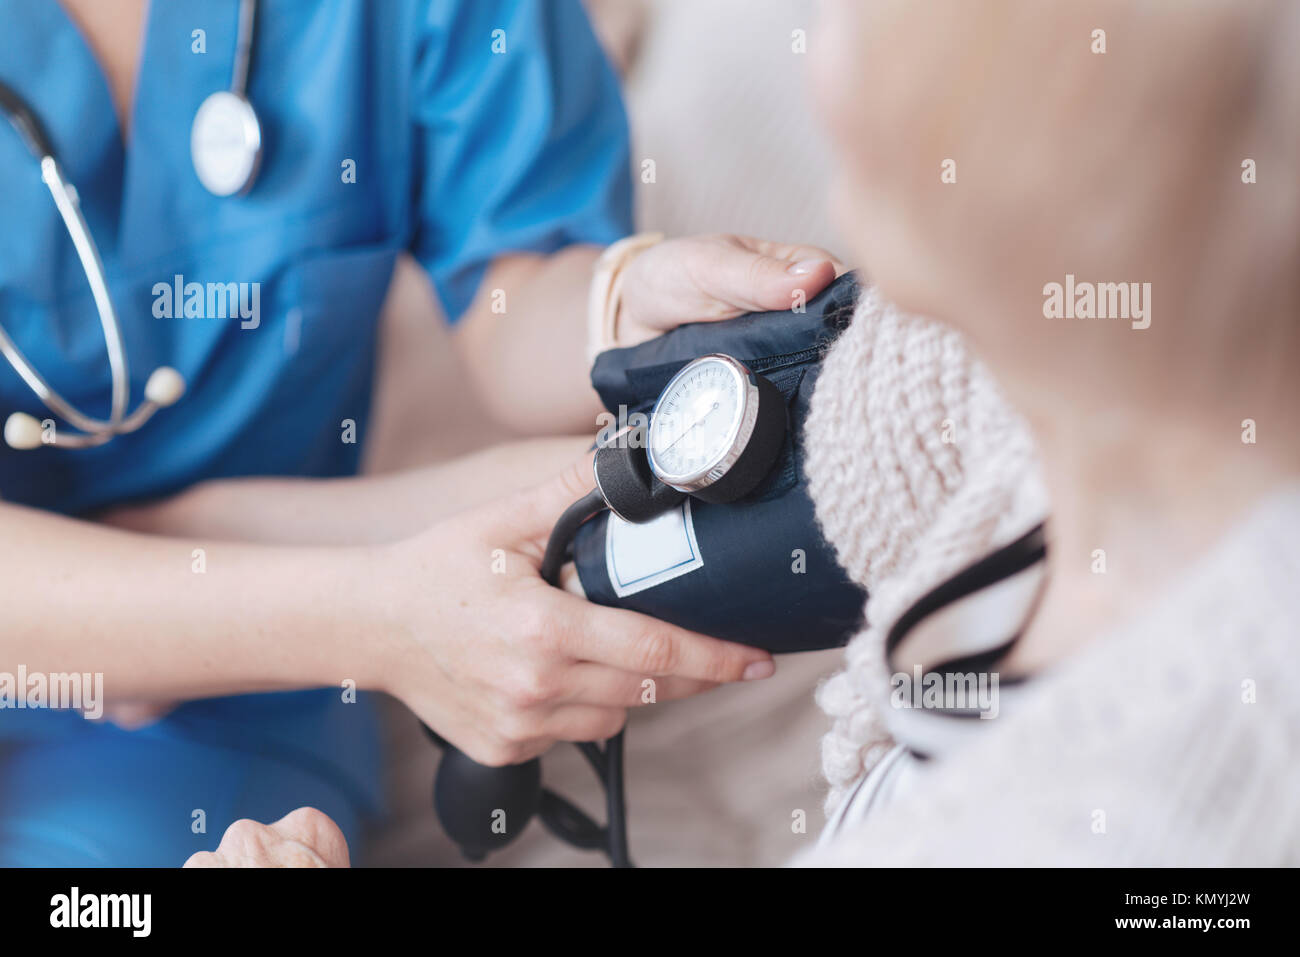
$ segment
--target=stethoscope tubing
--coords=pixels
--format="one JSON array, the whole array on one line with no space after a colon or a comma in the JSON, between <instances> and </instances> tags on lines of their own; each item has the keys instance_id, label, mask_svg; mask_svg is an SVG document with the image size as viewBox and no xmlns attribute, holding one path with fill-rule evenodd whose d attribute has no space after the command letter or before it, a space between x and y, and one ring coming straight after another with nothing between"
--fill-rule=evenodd
<instances>
[{"instance_id":1,"label":"stethoscope tubing","mask_svg":"<svg viewBox=\"0 0 1300 957\"><path fill-rule=\"evenodd\" d=\"M0 351L23 380L50 410L95 441L84 444L98 444L120 431L126 422L126 408L129 398L129 368L119 322L107 285L103 263L81 210L77 194L68 181L54 153L52 144L36 116L14 91L0 83L0 108L40 165L42 179L49 191L73 243L92 293L106 345L112 381L111 410L107 421L85 414L53 388L26 357L0 324ZM66 435L65 440L82 439Z\"/></svg>"},{"instance_id":2,"label":"stethoscope tubing","mask_svg":"<svg viewBox=\"0 0 1300 957\"><path fill-rule=\"evenodd\" d=\"M140 429L159 408L174 403L184 390L184 381L175 370L160 366L146 385L146 399L128 415L130 392L130 368L119 318L113 305L103 261L80 207L79 197L56 157L53 143L37 115L16 91L0 81L0 110L39 164L42 179L50 193L76 251L94 301L105 344L111 379L110 417L102 419L86 414L61 394L40 374L0 322L0 352L19 376L51 413L60 417L82 434L63 432L50 441L67 448L84 448L102 445L114 437ZM241 91L247 80L255 7L253 0L241 0L238 44L233 81ZM40 424L24 413L14 413L6 424L4 438L17 448L31 448L40 442L34 435ZM16 424L22 438L15 439L10 429Z\"/></svg>"},{"instance_id":3,"label":"stethoscope tubing","mask_svg":"<svg viewBox=\"0 0 1300 957\"><path fill-rule=\"evenodd\" d=\"M111 413L108 420L100 420L82 413L47 383L10 340L5 355L42 400L54 411L83 432L117 432L122 426L129 397L129 367L119 321L107 285L104 266L81 210L77 195L64 176L60 165L51 154L40 159L42 175L72 240L91 290L105 340L112 381Z\"/></svg>"},{"instance_id":4,"label":"stethoscope tubing","mask_svg":"<svg viewBox=\"0 0 1300 957\"><path fill-rule=\"evenodd\" d=\"M256 0L240 0L235 56L233 65L230 92L242 98L247 98L247 83L250 65L256 10Z\"/></svg>"},{"instance_id":5,"label":"stethoscope tubing","mask_svg":"<svg viewBox=\"0 0 1300 957\"><path fill-rule=\"evenodd\" d=\"M158 409L175 403L185 391L185 381L176 370L165 366L155 369L145 387L145 400L129 414L130 386L129 364L120 322L112 302L103 262L80 207L79 196L58 162L52 141L37 115L16 91L0 81L0 109L39 164L43 181L49 190L75 248L92 293L103 334L111 375L111 401L109 418L100 420L79 410L40 374L0 323L0 352L47 409L81 432L47 433L43 424L23 411L11 413L4 427L4 438L13 448L34 448L47 442L69 448L85 448L104 444L114 437L138 430ZM200 108L190 136L196 175L214 195L223 196L246 192L257 172L261 150L261 126L246 95L257 13L257 0L240 0L235 54L230 90L211 95ZM241 163L233 168L234 180L222 169L221 157L202 164L195 144L204 142L198 124L205 117L241 123L246 138Z\"/></svg>"},{"instance_id":6,"label":"stethoscope tubing","mask_svg":"<svg viewBox=\"0 0 1300 957\"><path fill-rule=\"evenodd\" d=\"M78 195L58 161L53 143L38 116L15 90L0 81L0 109L39 164L42 176L69 234L90 287L103 334L111 375L111 401L109 418L100 419L82 412L40 374L0 322L0 352L46 408L83 434L60 434L52 442L65 447L82 448L104 444L115 436L139 429L158 409L177 400L184 389L184 381L175 370L159 367L146 386L146 398L134 412L127 413L130 396L129 364L120 322L108 288L105 266L81 210ZM256 0L240 0L235 55L229 92L245 106L259 139L261 129L245 98L250 66L257 8ZM5 438L17 447L33 447L38 423L24 413L15 413L6 425ZM11 438L12 421L17 420L22 439ZM256 171L256 153L249 171L250 182Z\"/></svg>"}]
</instances>

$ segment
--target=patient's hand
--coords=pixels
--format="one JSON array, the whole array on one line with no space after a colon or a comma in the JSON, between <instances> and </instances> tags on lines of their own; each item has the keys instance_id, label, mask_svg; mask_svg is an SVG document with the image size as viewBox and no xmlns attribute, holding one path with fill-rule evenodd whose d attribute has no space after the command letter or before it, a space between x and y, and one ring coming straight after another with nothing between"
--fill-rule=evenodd
<instances>
[{"instance_id":1,"label":"patient's hand","mask_svg":"<svg viewBox=\"0 0 1300 957\"><path fill-rule=\"evenodd\" d=\"M216 851L195 853L185 862L184 867L233 868L242 867L291 868L350 867L348 848L342 832L328 816L314 808L302 807L269 825L245 819L236 821L227 829Z\"/></svg>"}]
</instances>

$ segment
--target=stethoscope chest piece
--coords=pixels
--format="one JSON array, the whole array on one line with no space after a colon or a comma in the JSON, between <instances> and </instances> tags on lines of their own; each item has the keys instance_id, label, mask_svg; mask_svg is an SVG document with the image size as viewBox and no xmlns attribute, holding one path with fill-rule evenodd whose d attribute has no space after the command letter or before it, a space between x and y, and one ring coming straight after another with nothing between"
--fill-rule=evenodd
<instances>
[{"instance_id":1,"label":"stethoscope chest piece","mask_svg":"<svg viewBox=\"0 0 1300 957\"><path fill-rule=\"evenodd\" d=\"M243 95L227 90L214 92L204 100L194 118L191 133L191 153L196 174L205 188L216 196L232 196L246 191L256 175L262 151L262 138L260 122L251 104Z\"/></svg>"}]
</instances>

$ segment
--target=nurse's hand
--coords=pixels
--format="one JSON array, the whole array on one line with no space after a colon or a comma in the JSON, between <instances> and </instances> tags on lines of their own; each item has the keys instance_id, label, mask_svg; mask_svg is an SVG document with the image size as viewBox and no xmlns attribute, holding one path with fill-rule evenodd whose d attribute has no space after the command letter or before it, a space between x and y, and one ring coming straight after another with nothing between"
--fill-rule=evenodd
<instances>
[{"instance_id":1,"label":"nurse's hand","mask_svg":"<svg viewBox=\"0 0 1300 957\"><path fill-rule=\"evenodd\" d=\"M447 520L417 538L388 547L379 571L390 581L381 602L396 623L376 653L380 687L402 700L424 721L476 761L490 765L519 763L546 751L556 740L591 741L608 738L623 727L627 708L687 696L721 683L770 677L775 667L768 652L699 635L633 612L593 605L544 583L537 573L547 536L562 511L593 488L589 456L546 485Z\"/></svg>"},{"instance_id":2,"label":"nurse's hand","mask_svg":"<svg viewBox=\"0 0 1300 957\"><path fill-rule=\"evenodd\" d=\"M678 238L661 242L636 255L627 265L623 281L618 337L619 345L638 344L685 322L729 319L747 312L790 310L801 296L810 300L845 269L828 251L817 247L786 244L733 235L709 235Z\"/></svg>"},{"instance_id":3,"label":"nurse's hand","mask_svg":"<svg viewBox=\"0 0 1300 957\"><path fill-rule=\"evenodd\" d=\"M708 235L669 239L635 253L635 244L622 248L628 259L603 264L616 278L617 303L593 298L594 270L607 249L576 243L550 254L510 253L495 258L481 282L476 298L456 326L455 339L485 411L513 430L527 434L592 433L604 408L590 382L590 352L606 348L638 344L682 324L728 319L752 311L786 311L823 290L843 268L825 249L730 235ZM588 326L592 308L602 321L598 338ZM613 329L605 328L607 312L614 313ZM594 291L600 295L607 285L601 282Z\"/></svg>"}]
</instances>

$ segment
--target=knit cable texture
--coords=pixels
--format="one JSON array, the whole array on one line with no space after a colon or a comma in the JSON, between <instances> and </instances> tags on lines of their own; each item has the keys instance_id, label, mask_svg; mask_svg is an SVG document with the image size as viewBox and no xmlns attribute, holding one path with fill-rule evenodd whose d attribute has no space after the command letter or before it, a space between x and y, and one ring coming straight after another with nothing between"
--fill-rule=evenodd
<instances>
[{"instance_id":1,"label":"knit cable texture","mask_svg":"<svg viewBox=\"0 0 1300 957\"><path fill-rule=\"evenodd\" d=\"M826 810L839 806L853 783L879 760L892 744L881 718L889 690L882 643L889 626L925 592L998 546L1010 541L1045 517L1047 499L1028 427L1000 396L988 371L974 359L957 333L938 322L901 313L870 288L863 291L853 322L827 354L807 416L807 476L819 523L846 571L868 590L863 629L847 645L845 667L823 683L816 698L833 722L822 743L823 772L830 784Z\"/></svg>"}]
</instances>

